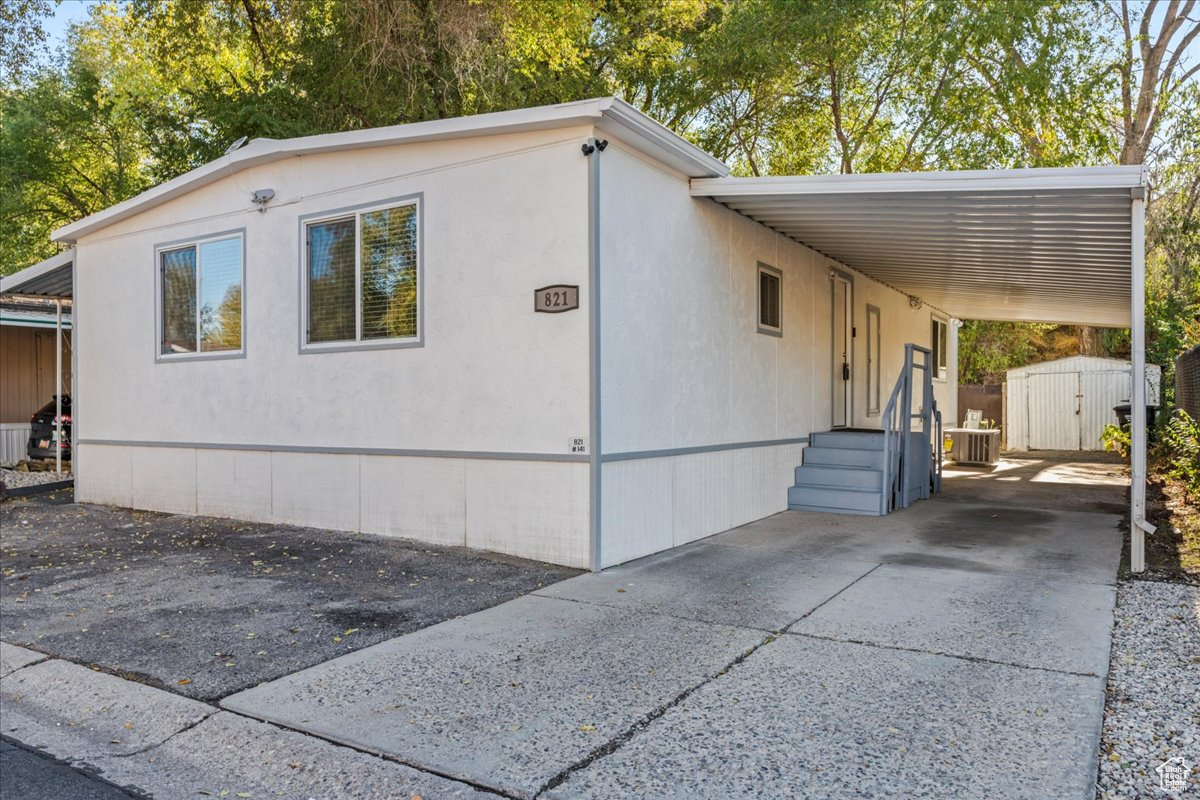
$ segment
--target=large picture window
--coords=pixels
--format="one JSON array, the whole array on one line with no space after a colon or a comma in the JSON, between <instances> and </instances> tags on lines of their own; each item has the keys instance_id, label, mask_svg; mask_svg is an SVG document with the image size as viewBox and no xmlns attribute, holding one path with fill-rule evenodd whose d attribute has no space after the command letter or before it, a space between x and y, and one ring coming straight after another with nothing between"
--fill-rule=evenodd
<instances>
[{"instance_id":1,"label":"large picture window","mask_svg":"<svg viewBox=\"0 0 1200 800\"><path fill-rule=\"evenodd\" d=\"M305 243L305 345L313 350L323 346L412 344L420 342L419 204L412 201L307 222L304 227Z\"/></svg>"},{"instance_id":2,"label":"large picture window","mask_svg":"<svg viewBox=\"0 0 1200 800\"><path fill-rule=\"evenodd\" d=\"M159 358L184 357L211 354L237 354L243 350L243 289L244 275L242 234L163 247L157 251L159 276Z\"/></svg>"}]
</instances>

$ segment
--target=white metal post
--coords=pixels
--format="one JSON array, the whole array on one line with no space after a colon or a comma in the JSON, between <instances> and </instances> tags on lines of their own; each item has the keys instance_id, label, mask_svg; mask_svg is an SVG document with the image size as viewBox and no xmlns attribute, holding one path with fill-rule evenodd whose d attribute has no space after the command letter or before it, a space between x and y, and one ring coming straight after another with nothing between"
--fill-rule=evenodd
<instances>
[{"instance_id":1,"label":"white metal post","mask_svg":"<svg viewBox=\"0 0 1200 800\"><path fill-rule=\"evenodd\" d=\"M1145 323L1145 224L1144 213L1145 189L1141 187L1131 190L1131 338L1132 360L1131 391L1131 523L1130 569L1137 574L1145 570L1145 533L1156 529L1145 520L1147 441Z\"/></svg>"},{"instance_id":2,"label":"white metal post","mask_svg":"<svg viewBox=\"0 0 1200 800\"><path fill-rule=\"evenodd\" d=\"M56 363L55 430L55 471L61 473L62 423L61 424L62 409L62 299L56 299Z\"/></svg>"}]
</instances>

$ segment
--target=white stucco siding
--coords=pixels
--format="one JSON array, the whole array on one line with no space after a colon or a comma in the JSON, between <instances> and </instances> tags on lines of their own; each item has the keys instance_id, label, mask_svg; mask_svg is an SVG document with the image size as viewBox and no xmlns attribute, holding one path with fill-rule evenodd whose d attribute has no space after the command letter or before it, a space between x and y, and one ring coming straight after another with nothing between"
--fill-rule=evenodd
<instances>
[{"instance_id":1,"label":"white stucco siding","mask_svg":"<svg viewBox=\"0 0 1200 800\"><path fill-rule=\"evenodd\" d=\"M687 180L647 162L613 142L601 158L602 441L604 453L620 453L805 436L811 425L812 336L828 343L828 309L818 308L812 291L814 254L714 202L689 197ZM756 332L758 265L759 261L783 272L783 337Z\"/></svg>"},{"instance_id":2,"label":"white stucco siding","mask_svg":"<svg viewBox=\"0 0 1200 800\"><path fill-rule=\"evenodd\" d=\"M942 414L944 427L954 427L957 414L957 328L954 320L940 310L923 304L918 308L913 308L905 295L854 271L854 323L857 329L854 345L853 418L857 427L880 428L880 414L870 414L867 393L867 306L872 305L880 310L881 349L880 412L884 410L904 363L904 344L912 343L928 348L931 344L931 324L934 317L947 321L947 370L945 379L935 378L933 385L935 399Z\"/></svg>"},{"instance_id":3,"label":"white stucco siding","mask_svg":"<svg viewBox=\"0 0 1200 800\"><path fill-rule=\"evenodd\" d=\"M911 309L906 296L711 200L690 196L688 180L612 141L601 157L601 454L601 560L606 566L678 545L784 510L804 444L794 441L831 427L835 364L832 351L832 269L851 278L853 290L852 426L880 427L879 414L867 414L865 306L881 309L881 406L885 404L902 365L905 343L930 344L930 308ZM767 335L758 331L758 264L762 262L782 273L782 336ZM950 382L937 385L935 395L944 409ZM649 452L655 457L627 458L631 454Z\"/></svg>"},{"instance_id":4,"label":"white stucco siding","mask_svg":"<svg viewBox=\"0 0 1200 800\"><path fill-rule=\"evenodd\" d=\"M80 240L77 297L92 310L80 352L81 392L88 404L77 435L83 439L538 453L566 453L569 438L588 434L587 205L585 161L577 149L589 131L580 129L432 143L296 158L242 172ZM300 353L301 216L417 194L422 197L424 347L332 353ZM245 359L155 363L155 245L235 229L245 229ZM533 314L532 289L552 283L580 284L581 310L562 314ZM249 192L270 186L277 194L265 214L250 210Z\"/></svg>"},{"instance_id":5,"label":"white stucco siding","mask_svg":"<svg viewBox=\"0 0 1200 800\"><path fill-rule=\"evenodd\" d=\"M78 242L76 301L91 312L80 315L77 497L82 501L391 535L473 547L576 566L588 563L588 463L512 459L568 457L570 438L589 435L588 207L586 160L578 150L591 129L579 128L305 156L247 170L94 233ZM421 196L423 346L394 349L301 353L302 217L413 195ZM156 363L156 245L242 229L245 237L243 358ZM533 313L533 289L555 283L580 285L580 310L557 314ZM264 214L250 209L250 192L271 187L277 194Z\"/></svg>"}]
</instances>

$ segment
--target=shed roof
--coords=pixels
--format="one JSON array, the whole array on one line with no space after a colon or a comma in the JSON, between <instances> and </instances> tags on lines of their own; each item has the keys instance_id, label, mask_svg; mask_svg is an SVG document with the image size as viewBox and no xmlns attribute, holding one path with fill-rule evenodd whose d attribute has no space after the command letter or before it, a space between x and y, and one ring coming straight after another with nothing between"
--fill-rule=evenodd
<instances>
[{"instance_id":1,"label":"shed roof","mask_svg":"<svg viewBox=\"0 0 1200 800\"><path fill-rule=\"evenodd\" d=\"M0 295L50 298L55 299L70 299L73 295L73 269L75 250L69 249L13 274L0 278Z\"/></svg>"},{"instance_id":2,"label":"shed roof","mask_svg":"<svg viewBox=\"0 0 1200 800\"><path fill-rule=\"evenodd\" d=\"M960 318L1038 321L1111 326L1130 325L1132 234L1131 196L1143 194L1147 181L1141 166L1096 167L758 178L727 177L692 180L692 195L712 198L824 254Z\"/></svg>"},{"instance_id":3,"label":"shed roof","mask_svg":"<svg viewBox=\"0 0 1200 800\"><path fill-rule=\"evenodd\" d=\"M56 326L56 316L54 311L36 310L25 308L18 308L0 307L0 326L15 327L22 327L54 330ZM70 316L65 308L62 323L63 330L71 328Z\"/></svg>"},{"instance_id":4,"label":"shed roof","mask_svg":"<svg viewBox=\"0 0 1200 800\"><path fill-rule=\"evenodd\" d=\"M73 242L80 237L246 169L292 157L411 143L464 138L586 125L620 138L689 177L711 177L728 175L729 166L618 98L606 97L553 105L345 132L278 140L261 137L213 161L148 190L132 198L53 231L54 241Z\"/></svg>"},{"instance_id":5,"label":"shed roof","mask_svg":"<svg viewBox=\"0 0 1200 800\"><path fill-rule=\"evenodd\" d=\"M1035 374L1073 372L1091 372L1121 370L1128 370L1132 368L1131 360L1083 355L1075 355L1012 368L1006 371L1007 377L1014 377ZM1148 363L1145 368L1151 372L1160 371L1161 367Z\"/></svg>"}]
</instances>

